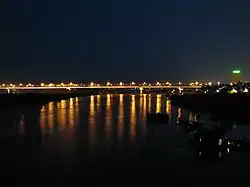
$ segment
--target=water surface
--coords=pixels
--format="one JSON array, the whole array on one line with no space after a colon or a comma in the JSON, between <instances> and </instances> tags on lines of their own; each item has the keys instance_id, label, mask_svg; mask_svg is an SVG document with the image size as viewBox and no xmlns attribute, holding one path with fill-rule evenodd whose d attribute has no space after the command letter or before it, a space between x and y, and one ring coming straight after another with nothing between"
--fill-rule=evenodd
<instances>
[{"instance_id":1,"label":"water surface","mask_svg":"<svg viewBox=\"0 0 250 187\"><path fill-rule=\"evenodd\" d=\"M233 167L238 166L239 162L229 159L223 165L202 163L197 162L194 151L190 147L188 140L188 135L185 130L176 125L177 118L181 117L184 119L195 120L196 114L177 107L171 106L170 101L160 94L142 94L138 95L124 94L112 95L108 94L106 95L98 95L82 98L74 98L57 102L51 102L42 106L33 106L2 110L0 115L1 127L0 133L2 150L1 159L2 169L4 172L4 177L24 181L28 181L27 176L38 178L43 181L59 182L72 181L76 182L93 181L89 178L112 178L112 176L132 176L137 178L151 176L163 177L164 178L173 176L177 177L186 178L202 175L206 173L221 174L223 168ZM170 114L171 118L169 124L158 126L146 123L146 114L149 112L166 112ZM208 123L212 123L204 116L203 120ZM80 176L85 176L84 181Z\"/></svg>"}]
</instances>

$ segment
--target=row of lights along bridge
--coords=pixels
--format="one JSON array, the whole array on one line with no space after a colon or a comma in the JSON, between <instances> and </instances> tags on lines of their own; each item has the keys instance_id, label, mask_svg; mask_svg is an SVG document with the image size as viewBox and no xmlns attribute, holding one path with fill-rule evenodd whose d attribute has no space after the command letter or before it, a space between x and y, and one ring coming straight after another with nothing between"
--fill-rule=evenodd
<instances>
[{"instance_id":1,"label":"row of lights along bridge","mask_svg":"<svg viewBox=\"0 0 250 187\"><path fill-rule=\"evenodd\" d=\"M83 87L102 86L168 86L177 85L182 86L180 85L191 86L202 86L207 85L211 86L212 84L212 82L200 83L196 81L197 82L191 82L190 84L186 84L181 82L176 83L178 84L173 84L169 82L161 83L163 82L149 83L144 82L142 83L137 83L133 82L129 83L122 83L124 82L114 83L108 82L105 84L100 84L92 82L88 84L82 84L84 83L77 84L72 82L68 83L61 83L57 84L53 83L45 84L46 83L34 84L29 83L27 84L21 84L23 83L15 84L4 84L0 85L0 87L7 87L5 88L14 87ZM220 84L220 82L216 83L219 84Z\"/></svg>"}]
</instances>

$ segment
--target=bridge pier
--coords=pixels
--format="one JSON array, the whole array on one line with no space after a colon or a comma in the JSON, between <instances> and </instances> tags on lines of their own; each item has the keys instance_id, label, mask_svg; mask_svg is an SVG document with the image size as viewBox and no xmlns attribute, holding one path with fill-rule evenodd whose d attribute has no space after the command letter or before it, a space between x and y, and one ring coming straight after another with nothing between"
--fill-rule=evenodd
<instances>
[{"instance_id":1,"label":"bridge pier","mask_svg":"<svg viewBox=\"0 0 250 187\"><path fill-rule=\"evenodd\" d=\"M140 93L141 95L143 92L143 87L139 87Z\"/></svg>"}]
</instances>

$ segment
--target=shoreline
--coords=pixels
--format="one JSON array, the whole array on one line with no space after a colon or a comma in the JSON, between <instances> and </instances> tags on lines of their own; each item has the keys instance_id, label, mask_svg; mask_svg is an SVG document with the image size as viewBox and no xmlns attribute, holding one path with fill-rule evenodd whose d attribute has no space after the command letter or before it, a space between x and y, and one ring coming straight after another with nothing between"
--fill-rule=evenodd
<instances>
[{"instance_id":1,"label":"shoreline","mask_svg":"<svg viewBox=\"0 0 250 187\"><path fill-rule=\"evenodd\" d=\"M250 106L250 96L248 95L233 95L217 94L213 95L199 94L187 95L185 94L180 96L176 95L171 96L170 100L172 105L179 106L185 109L188 109L195 112L199 112L206 113L212 116L217 120L236 121L240 123L249 124L250 126L250 116L248 112L248 108L246 108Z\"/></svg>"},{"instance_id":2,"label":"shoreline","mask_svg":"<svg viewBox=\"0 0 250 187\"><path fill-rule=\"evenodd\" d=\"M42 104L40 105L46 104L50 102L55 102L63 100L67 100L71 98L80 97L84 97L92 95L98 93L90 92L88 93L59 93L61 94L54 93L36 94L38 93L20 94L8 94L0 95L0 106L9 107L13 107L25 105L33 105Z\"/></svg>"}]
</instances>

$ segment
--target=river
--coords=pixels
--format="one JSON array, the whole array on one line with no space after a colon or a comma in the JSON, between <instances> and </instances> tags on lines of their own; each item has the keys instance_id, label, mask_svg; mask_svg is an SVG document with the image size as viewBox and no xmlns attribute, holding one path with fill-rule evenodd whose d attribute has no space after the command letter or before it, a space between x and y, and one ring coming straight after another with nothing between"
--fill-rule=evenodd
<instances>
[{"instance_id":1,"label":"river","mask_svg":"<svg viewBox=\"0 0 250 187\"><path fill-rule=\"evenodd\" d=\"M220 173L221 167L216 164L199 163L196 160L195 154L188 143L188 134L180 127L176 125L177 118L181 116L185 119L193 120L196 117L194 113L172 106L170 102L163 95L157 94L139 94L135 95L127 94L118 94L116 95L109 94L105 95L98 95L81 98L73 98L69 100L64 100L60 102L51 102L42 106L31 106L21 107L14 109L2 109L0 114L1 128L0 134L2 151L1 156L2 178L11 179L11 181L28 182L32 183L32 179L50 184L63 184L70 181L70 184L87 182L92 183L101 182L97 179L113 181L113 176L130 179L136 179L145 181L146 177L160 177L162 178L174 176L178 173L178 176L187 180L192 176L203 175L205 171L213 169L213 173ZM146 117L147 112L168 112L171 116L170 123L156 127L146 123ZM229 160L224 166L235 166L234 162ZM206 116L202 119L207 122L211 123ZM172 179L172 183L185 182L185 181L177 181Z\"/></svg>"}]
</instances>

